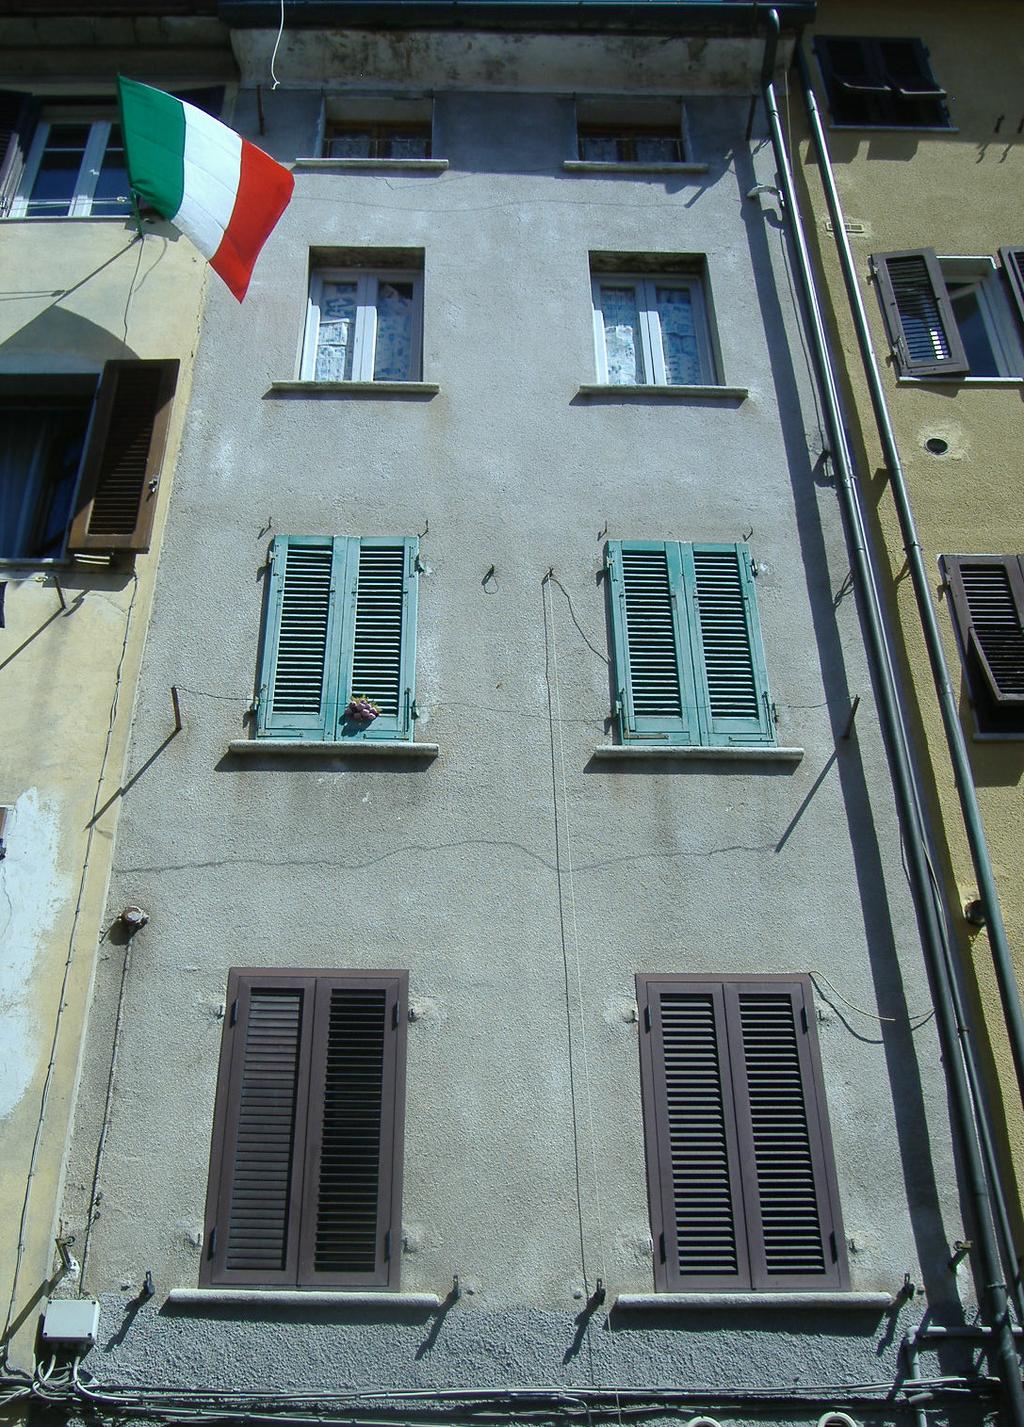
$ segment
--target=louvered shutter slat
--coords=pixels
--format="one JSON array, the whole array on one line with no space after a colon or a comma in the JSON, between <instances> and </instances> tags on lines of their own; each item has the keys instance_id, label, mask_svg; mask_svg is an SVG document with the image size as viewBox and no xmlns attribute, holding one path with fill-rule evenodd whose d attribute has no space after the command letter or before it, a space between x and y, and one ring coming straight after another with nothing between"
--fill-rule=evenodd
<instances>
[{"instance_id":1,"label":"louvered shutter slat","mask_svg":"<svg viewBox=\"0 0 1024 1427\"><path fill-rule=\"evenodd\" d=\"M350 671L338 706L340 736L383 740L411 737L414 684L416 592L415 559L418 541L411 538L396 540L362 538L356 542L358 555L348 597L343 665ZM368 723L345 716L349 699L366 697L379 707L380 716Z\"/></svg>"},{"instance_id":2,"label":"louvered shutter slat","mask_svg":"<svg viewBox=\"0 0 1024 1427\"><path fill-rule=\"evenodd\" d=\"M322 739L333 736L340 654L337 589L343 586L350 542L344 537L276 536L271 548L264 638L260 661L257 735L272 739Z\"/></svg>"},{"instance_id":3,"label":"louvered shutter slat","mask_svg":"<svg viewBox=\"0 0 1024 1427\"><path fill-rule=\"evenodd\" d=\"M619 729L622 740L688 744L697 742L697 724L688 654L684 657L686 632L678 601L681 597L678 546L672 542L609 542L606 553L609 582L609 603L620 702Z\"/></svg>"},{"instance_id":4,"label":"louvered shutter slat","mask_svg":"<svg viewBox=\"0 0 1024 1427\"><path fill-rule=\"evenodd\" d=\"M773 742L774 737L749 552L744 545L699 545L685 548L683 570L692 587L692 633L699 679L702 686L703 740L711 744L757 744Z\"/></svg>"},{"instance_id":5,"label":"louvered shutter slat","mask_svg":"<svg viewBox=\"0 0 1024 1427\"><path fill-rule=\"evenodd\" d=\"M961 556L954 562L954 592L962 617L962 633L966 643L974 648L994 698L1000 706L1009 709L1024 705L1024 631L1022 597L1024 591L1017 557L990 557L975 560Z\"/></svg>"},{"instance_id":6,"label":"louvered shutter slat","mask_svg":"<svg viewBox=\"0 0 1024 1427\"><path fill-rule=\"evenodd\" d=\"M920 250L876 255L873 260L878 280L883 313L891 342L900 359L901 369L908 375L966 375L970 369L955 316L934 250Z\"/></svg>"}]
</instances>

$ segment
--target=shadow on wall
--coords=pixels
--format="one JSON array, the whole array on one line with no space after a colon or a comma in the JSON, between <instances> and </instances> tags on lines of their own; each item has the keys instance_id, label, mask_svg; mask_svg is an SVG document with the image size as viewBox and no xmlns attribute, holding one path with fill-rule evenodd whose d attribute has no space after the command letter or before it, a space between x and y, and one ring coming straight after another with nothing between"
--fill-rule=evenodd
<instances>
[{"instance_id":1,"label":"shadow on wall","mask_svg":"<svg viewBox=\"0 0 1024 1427\"><path fill-rule=\"evenodd\" d=\"M104 327L58 306L61 296L0 345L0 367L9 372L96 372L108 359L134 359L136 352Z\"/></svg>"},{"instance_id":2,"label":"shadow on wall","mask_svg":"<svg viewBox=\"0 0 1024 1427\"><path fill-rule=\"evenodd\" d=\"M794 368L780 296L787 288L784 280L777 289L773 275L773 259L788 269L794 305L799 303L788 236L772 204L745 204L742 211L770 357L779 412L794 414L782 423L809 600L837 755L835 765L840 782L859 889L865 935L878 1004L889 1018L879 1024L892 1096L906 1196L928 1301L934 1311L961 1315L954 1277L946 1269L949 1248L937 1191L921 1075L885 891L885 871L857 738L843 739L852 701L835 614L833 596L827 584L828 563L818 511L813 461L800 419L800 388ZM747 192L757 181L752 156L738 149L735 156L740 192Z\"/></svg>"}]
</instances>

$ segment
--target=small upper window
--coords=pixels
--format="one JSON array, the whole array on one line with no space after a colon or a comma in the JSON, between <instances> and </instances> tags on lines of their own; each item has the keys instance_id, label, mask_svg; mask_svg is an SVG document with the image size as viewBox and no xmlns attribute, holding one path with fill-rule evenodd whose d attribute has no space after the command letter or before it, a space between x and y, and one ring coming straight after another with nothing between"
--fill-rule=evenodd
<instances>
[{"instance_id":1,"label":"small upper window","mask_svg":"<svg viewBox=\"0 0 1024 1427\"><path fill-rule=\"evenodd\" d=\"M925 47L919 39L832 37L817 37L815 45L834 124L861 127L950 128L945 92L934 79Z\"/></svg>"},{"instance_id":2,"label":"small upper window","mask_svg":"<svg viewBox=\"0 0 1024 1427\"><path fill-rule=\"evenodd\" d=\"M126 216L131 210L122 134L113 112L103 117L85 116L79 107L45 109L29 150L22 179L11 208L11 217L47 217Z\"/></svg>"},{"instance_id":3,"label":"small upper window","mask_svg":"<svg viewBox=\"0 0 1024 1427\"><path fill-rule=\"evenodd\" d=\"M580 97L576 103L578 159L590 163L652 167L681 163L689 158L684 135L683 108L679 99L640 97L628 99L601 97Z\"/></svg>"},{"instance_id":4,"label":"small upper window","mask_svg":"<svg viewBox=\"0 0 1024 1427\"><path fill-rule=\"evenodd\" d=\"M429 124L403 124L387 122L373 123L330 123L325 136L324 156L331 158L364 158L390 160L426 159L431 158L431 136Z\"/></svg>"},{"instance_id":5,"label":"small upper window","mask_svg":"<svg viewBox=\"0 0 1024 1427\"><path fill-rule=\"evenodd\" d=\"M625 386L709 385L718 381L712 355L702 281L699 275L672 274L656 275L596 272L592 281L597 372L597 382Z\"/></svg>"},{"instance_id":6,"label":"small upper window","mask_svg":"<svg viewBox=\"0 0 1024 1427\"><path fill-rule=\"evenodd\" d=\"M417 381L421 375L422 276L419 271L324 268L312 273L301 377L305 380L331 382Z\"/></svg>"}]
</instances>

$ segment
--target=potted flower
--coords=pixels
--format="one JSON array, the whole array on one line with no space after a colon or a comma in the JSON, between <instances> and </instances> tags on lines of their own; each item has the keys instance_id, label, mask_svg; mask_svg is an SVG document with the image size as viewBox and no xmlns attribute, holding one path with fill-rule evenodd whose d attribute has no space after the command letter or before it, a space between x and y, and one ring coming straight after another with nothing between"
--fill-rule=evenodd
<instances>
[{"instance_id":1,"label":"potted flower","mask_svg":"<svg viewBox=\"0 0 1024 1427\"><path fill-rule=\"evenodd\" d=\"M380 716L382 710L374 701L367 696L352 696L346 710L346 717L353 722L366 725L370 723Z\"/></svg>"}]
</instances>

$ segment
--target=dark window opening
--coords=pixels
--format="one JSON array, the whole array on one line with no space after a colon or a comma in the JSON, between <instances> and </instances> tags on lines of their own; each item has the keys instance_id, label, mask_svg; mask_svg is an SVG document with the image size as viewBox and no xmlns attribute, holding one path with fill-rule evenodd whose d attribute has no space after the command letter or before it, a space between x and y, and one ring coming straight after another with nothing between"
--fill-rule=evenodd
<instances>
[{"instance_id":1,"label":"dark window opening","mask_svg":"<svg viewBox=\"0 0 1024 1427\"><path fill-rule=\"evenodd\" d=\"M924 45L917 39L883 39L840 37L819 37L814 41L834 124L867 127L949 128L950 124L945 91L935 81Z\"/></svg>"},{"instance_id":2,"label":"dark window opening","mask_svg":"<svg viewBox=\"0 0 1024 1427\"><path fill-rule=\"evenodd\" d=\"M37 394L0 401L0 558L51 559L62 557L71 518L92 402L88 395Z\"/></svg>"},{"instance_id":3,"label":"dark window opening","mask_svg":"<svg viewBox=\"0 0 1024 1427\"><path fill-rule=\"evenodd\" d=\"M427 159L431 157L431 134L429 125L385 123L333 124L328 130L324 151L325 157L338 158L400 159L405 160Z\"/></svg>"}]
</instances>

